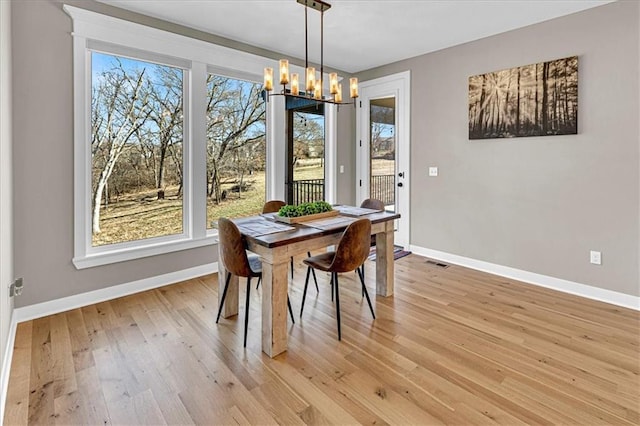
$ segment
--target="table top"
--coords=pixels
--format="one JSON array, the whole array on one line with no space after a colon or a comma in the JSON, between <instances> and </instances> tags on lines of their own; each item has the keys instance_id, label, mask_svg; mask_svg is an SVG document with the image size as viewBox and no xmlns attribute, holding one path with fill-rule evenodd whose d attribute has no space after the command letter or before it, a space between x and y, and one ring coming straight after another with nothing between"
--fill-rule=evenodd
<instances>
[{"instance_id":1,"label":"table top","mask_svg":"<svg viewBox=\"0 0 640 426\"><path fill-rule=\"evenodd\" d=\"M374 224L400 218L400 214L382 211L365 214L352 215L342 214L333 217L292 224L279 222L274 219L275 213L263 214L255 216L240 218L234 218L233 222L237 225L244 236L259 245L269 248L277 247L301 241L341 232L352 222L361 218L367 218ZM357 212L357 208L349 207L353 210ZM336 210L342 206L335 206Z\"/></svg>"}]
</instances>

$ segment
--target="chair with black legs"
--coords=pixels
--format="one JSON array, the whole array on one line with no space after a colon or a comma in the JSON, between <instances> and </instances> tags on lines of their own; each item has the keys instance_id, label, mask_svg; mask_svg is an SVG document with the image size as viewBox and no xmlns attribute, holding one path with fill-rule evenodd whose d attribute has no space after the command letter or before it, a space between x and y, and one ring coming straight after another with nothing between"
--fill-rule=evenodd
<instances>
[{"instance_id":1,"label":"chair with black legs","mask_svg":"<svg viewBox=\"0 0 640 426\"><path fill-rule=\"evenodd\" d=\"M277 200L270 200L265 203L263 207L262 213L275 213L279 211L282 207L286 205L285 201ZM312 272L317 292L319 290L317 280L315 273L311 268L308 268L307 275L309 274L309 269ZM292 256L290 260L291 276L292 280L294 277L294 260ZM310 257L312 253L308 252L308 257ZM256 289L260 283L258 282Z\"/></svg>"},{"instance_id":2,"label":"chair with black legs","mask_svg":"<svg viewBox=\"0 0 640 426\"><path fill-rule=\"evenodd\" d=\"M375 315L368 292L365 285L363 276L359 268L364 262L369 253L370 247L371 223L368 219L360 219L353 222L347 227L342 236L334 251L329 251L303 260L303 262L312 268L331 273L332 290L335 294L335 300L338 335L338 340L341 340L341 324L340 309L339 286L338 274L346 272L357 271L361 282L363 295L365 295L374 320ZM303 295L300 316L302 316L306 296L309 275L307 274Z\"/></svg>"},{"instance_id":3,"label":"chair with black legs","mask_svg":"<svg viewBox=\"0 0 640 426\"><path fill-rule=\"evenodd\" d=\"M221 259L219 259L227 272L225 284L216 320L218 324L227 293L232 274L241 277L247 278L245 310L244 339L244 347L246 347L249 312L251 278L256 277L260 278L262 275L262 265L259 257L248 257L244 241L240 232L236 225L229 219L221 217L218 222L219 239ZM288 308L293 324L295 323L289 298L287 298Z\"/></svg>"}]
</instances>

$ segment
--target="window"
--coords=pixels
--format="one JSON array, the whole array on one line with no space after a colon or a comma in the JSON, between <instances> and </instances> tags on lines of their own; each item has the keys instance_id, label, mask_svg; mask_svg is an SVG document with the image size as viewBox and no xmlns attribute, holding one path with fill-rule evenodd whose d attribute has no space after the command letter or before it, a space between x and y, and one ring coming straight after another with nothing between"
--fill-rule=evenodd
<instances>
[{"instance_id":1,"label":"window","mask_svg":"<svg viewBox=\"0 0 640 426\"><path fill-rule=\"evenodd\" d=\"M79 269L217 243L217 231L210 226L221 215L234 216L257 213L264 202L266 185L265 106L260 94L264 58L70 6L64 4L63 9L73 18L74 66L74 265Z\"/></svg>"},{"instance_id":2,"label":"window","mask_svg":"<svg viewBox=\"0 0 640 426\"><path fill-rule=\"evenodd\" d=\"M208 73L207 82L207 108L206 112L207 150L207 227L212 228L220 216L234 217L254 215L261 212L265 201L266 179L265 104L261 96L262 84Z\"/></svg>"},{"instance_id":3,"label":"window","mask_svg":"<svg viewBox=\"0 0 640 426\"><path fill-rule=\"evenodd\" d=\"M143 61L110 54L91 51L91 184L92 246L101 246L183 233L183 161L182 148L184 136L184 71L180 68Z\"/></svg>"}]
</instances>

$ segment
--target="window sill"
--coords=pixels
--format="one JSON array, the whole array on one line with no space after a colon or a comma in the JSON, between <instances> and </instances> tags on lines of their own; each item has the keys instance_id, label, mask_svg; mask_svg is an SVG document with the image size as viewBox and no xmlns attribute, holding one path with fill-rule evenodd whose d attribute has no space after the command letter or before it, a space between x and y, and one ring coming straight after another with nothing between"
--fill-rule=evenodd
<instances>
[{"instance_id":1,"label":"window sill","mask_svg":"<svg viewBox=\"0 0 640 426\"><path fill-rule=\"evenodd\" d=\"M187 239L152 244L130 248L107 251L78 257L74 257L72 261L77 270L84 269L104 265L132 260L147 257L196 248L210 245L214 245L218 243L217 232L197 240Z\"/></svg>"}]
</instances>

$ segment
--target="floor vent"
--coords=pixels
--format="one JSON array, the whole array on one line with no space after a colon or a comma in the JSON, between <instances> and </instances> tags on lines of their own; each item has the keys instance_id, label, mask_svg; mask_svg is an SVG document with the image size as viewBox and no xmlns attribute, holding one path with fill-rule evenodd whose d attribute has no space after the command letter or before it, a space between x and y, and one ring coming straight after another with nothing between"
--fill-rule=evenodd
<instances>
[{"instance_id":1,"label":"floor vent","mask_svg":"<svg viewBox=\"0 0 640 426\"><path fill-rule=\"evenodd\" d=\"M449 266L447 264L431 260L427 260L426 263L432 265L437 266L443 268L448 268Z\"/></svg>"}]
</instances>

